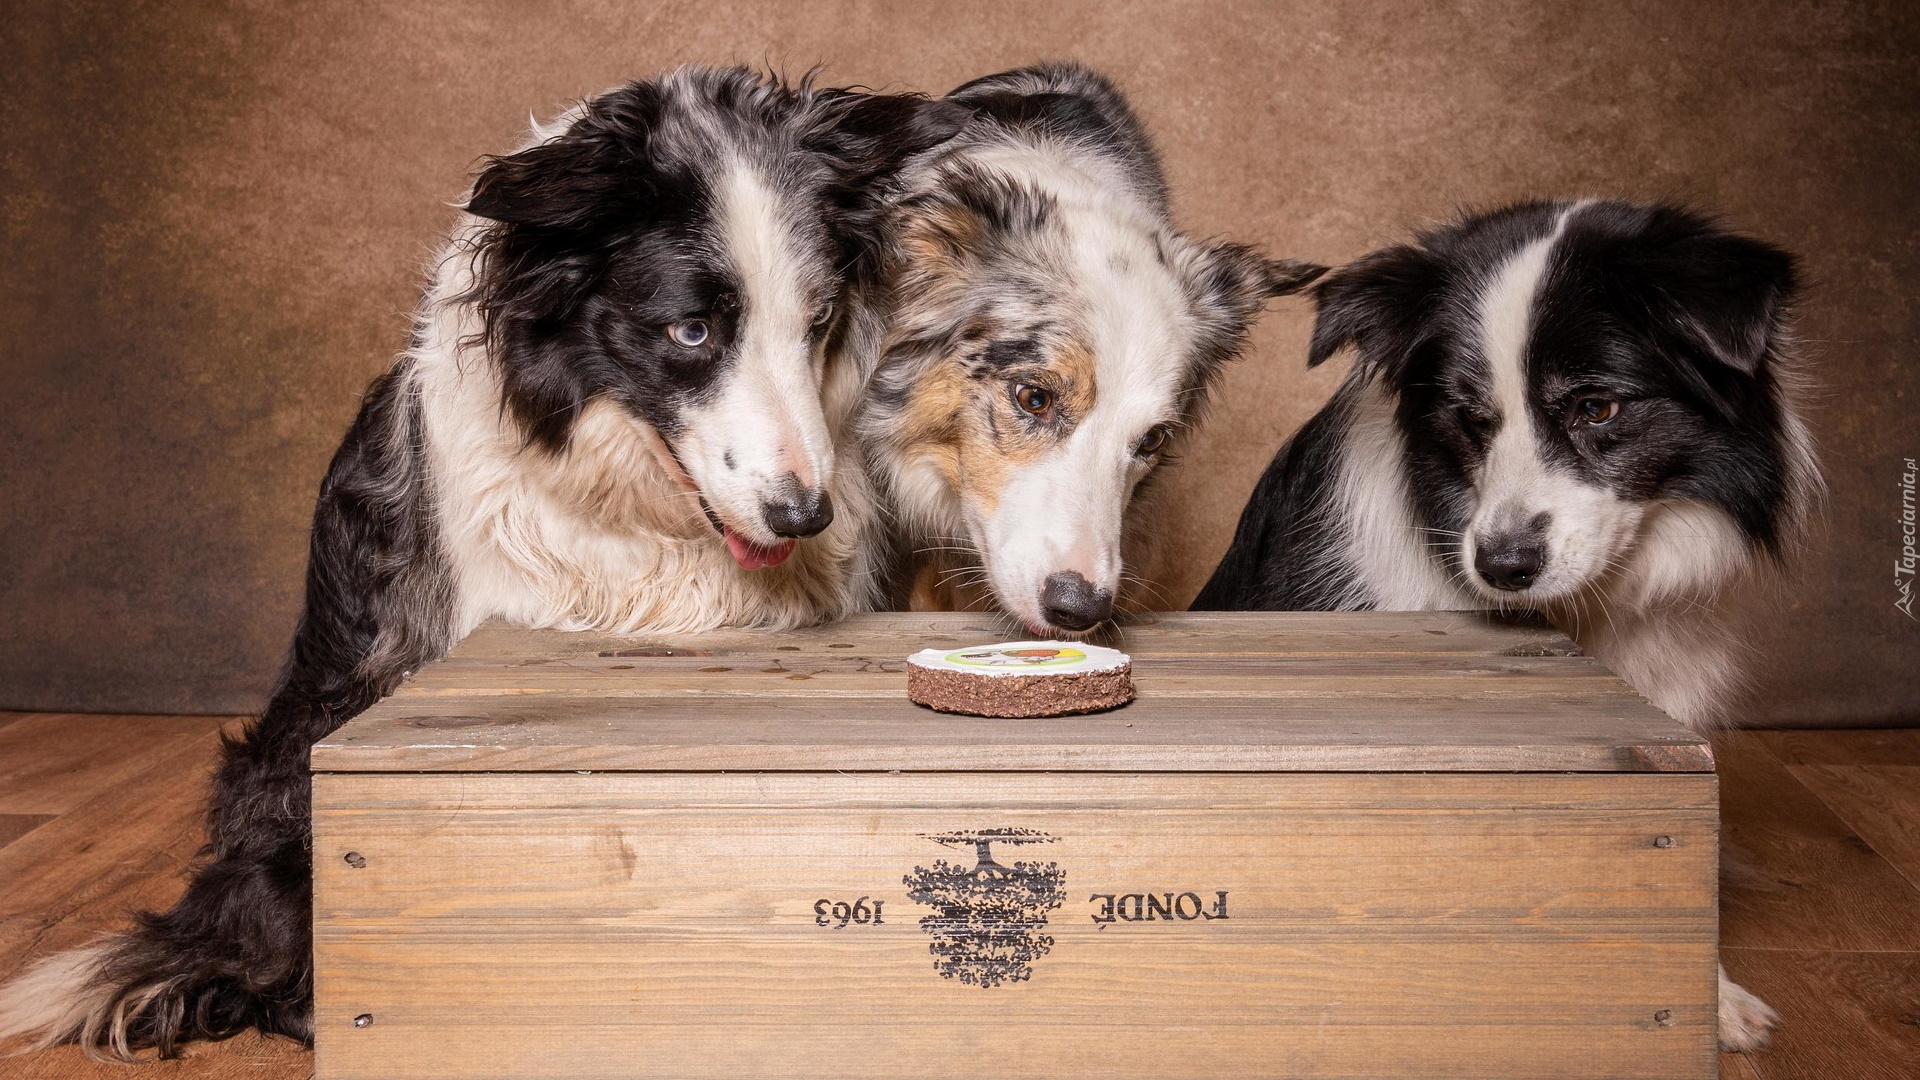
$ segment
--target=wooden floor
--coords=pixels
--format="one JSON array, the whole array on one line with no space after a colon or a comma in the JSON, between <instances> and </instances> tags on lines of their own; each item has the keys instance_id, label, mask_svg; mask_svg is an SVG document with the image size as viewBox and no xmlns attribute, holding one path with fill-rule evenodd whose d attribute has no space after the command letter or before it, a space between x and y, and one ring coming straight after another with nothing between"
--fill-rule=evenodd
<instances>
[{"instance_id":1,"label":"wooden floor","mask_svg":"<svg viewBox=\"0 0 1920 1080\"><path fill-rule=\"evenodd\" d=\"M1726 828L1751 860L1723 892L1723 955L1732 975L1777 1007L1785 1019L1772 1048L1756 1055L1722 1057L1722 1077L1744 1080L1909 1080L1920 1075L1920 730L1733 733L1718 740ZM0 980L32 959L120 926L129 907L164 907L178 890L177 876L197 845L199 804L222 722L218 718L0 713ZM108 1077L292 1080L310 1075L309 1055L292 1043L249 1035L220 1044L196 1045L185 1060L129 1068L89 1063L73 1048L0 1060L0 1079L69 1080Z\"/></svg>"}]
</instances>

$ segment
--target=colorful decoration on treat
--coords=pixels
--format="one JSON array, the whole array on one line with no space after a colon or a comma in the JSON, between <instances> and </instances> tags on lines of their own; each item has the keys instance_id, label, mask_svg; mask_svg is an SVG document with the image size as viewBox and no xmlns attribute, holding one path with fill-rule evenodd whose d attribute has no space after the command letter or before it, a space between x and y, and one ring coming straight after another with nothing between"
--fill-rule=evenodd
<instances>
[{"instance_id":1,"label":"colorful decoration on treat","mask_svg":"<svg viewBox=\"0 0 1920 1080\"><path fill-rule=\"evenodd\" d=\"M991 717L1021 718L1054 716L1101 711L1126 704L1134 697L1129 656L1117 650L1083 643L1022 641L948 650L925 649L908 657L908 693L912 701L939 711Z\"/></svg>"}]
</instances>

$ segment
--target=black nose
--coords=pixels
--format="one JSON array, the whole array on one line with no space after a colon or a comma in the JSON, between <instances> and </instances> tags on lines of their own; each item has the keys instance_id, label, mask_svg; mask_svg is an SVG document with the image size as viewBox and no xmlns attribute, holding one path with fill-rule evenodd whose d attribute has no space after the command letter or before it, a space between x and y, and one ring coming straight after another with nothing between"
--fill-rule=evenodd
<instances>
[{"instance_id":1,"label":"black nose","mask_svg":"<svg viewBox=\"0 0 1920 1080\"><path fill-rule=\"evenodd\" d=\"M1112 613L1112 593L1095 588L1084 576L1074 571L1060 571L1046 577L1041 597L1043 613L1049 622L1062 628L1075 631L1086 630L1109 618Z\"/></svg>"},{"instance_id":2,"label":"black nose","mask_svg":"<svg viewBox=\"0 0 1920 1080\"><path fill-rule=\"evenodd\" d=\"M1534 583L1545 563L1545 545L1540 533L1528 531L1492 538L1476 545L1475 568L1482 579L1495 588L1510 591L1524 590Z\"/></svg>"},{"instance_id":3,"label":"black nose","mask_svg":"<svg viewBox=\"0 0 1920 1080\"><path fill-rule=\"evenodd\" d=\"M781 538L804 538L816 535L826 529L835 518L831 499L824 489L810 489L803 486L795 475L784 476L775 494L761 503L763 519L770 531Z\"/></svg>"}]
</instances>

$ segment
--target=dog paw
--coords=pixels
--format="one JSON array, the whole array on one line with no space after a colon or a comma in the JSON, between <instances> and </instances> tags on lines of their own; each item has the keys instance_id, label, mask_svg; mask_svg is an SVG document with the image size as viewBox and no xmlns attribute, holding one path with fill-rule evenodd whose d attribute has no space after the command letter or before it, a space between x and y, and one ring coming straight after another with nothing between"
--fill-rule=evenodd
<instances>
[{"instance_id":1,"label":"dog paw","mask_svg":"<svg viewBox=\"0 0 1920 1080\"><path fill-rule=\"evenodd\" d=\"M1777 1012L1754 994L1730 980L1723 969L1719 975L1718 1031L1721 1050L1732 1052L1749 1052L1765 1046L1779 1018Z\"/></svg>"}]
</instances>

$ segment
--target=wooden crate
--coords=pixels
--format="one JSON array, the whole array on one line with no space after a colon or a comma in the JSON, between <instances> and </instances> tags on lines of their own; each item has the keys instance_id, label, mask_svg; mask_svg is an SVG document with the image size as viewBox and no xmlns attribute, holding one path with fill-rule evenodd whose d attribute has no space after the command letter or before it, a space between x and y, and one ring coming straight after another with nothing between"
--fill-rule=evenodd
<instances>
[{"instance_id":1,"label":"wooden crate","mask_svg":"<svg viewBox=\"0 0 1920 1080\"><path fill-rule=\"evenodd\" d=\"M984 615L879 614L796 634L724 633L668 640L486 628L314 750L318 1077L800 1079L1714 1076L1717 792L1710 749L1549 628L1470 613L1189 614L1128 628L1140 699L1111 714L1036 721L944 717L906 701L902 658L920 647L997 641L1005 629Z\"/></svg>"}]
</instances>

